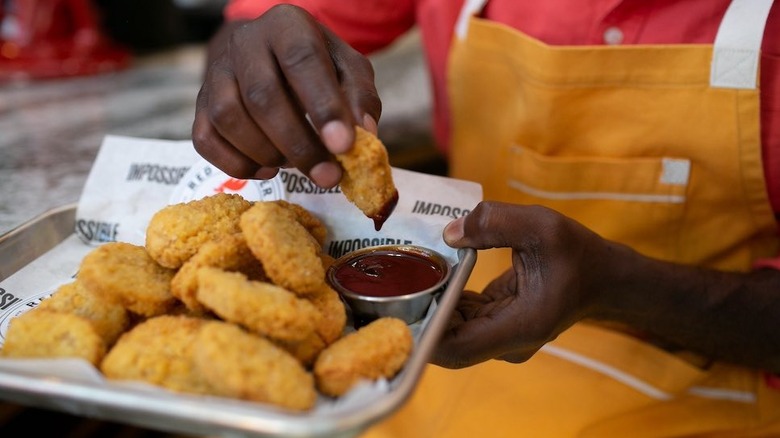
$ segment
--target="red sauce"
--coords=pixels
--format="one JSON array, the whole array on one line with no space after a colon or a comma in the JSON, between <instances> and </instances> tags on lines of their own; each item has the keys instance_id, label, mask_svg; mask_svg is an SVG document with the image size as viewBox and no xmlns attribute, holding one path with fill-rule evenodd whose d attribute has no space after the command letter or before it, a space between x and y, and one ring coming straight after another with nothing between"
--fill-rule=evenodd
<instances>
[{"instance_id":1,"label":"red sauce","mask_svg":"<svg viewBox=\"0 0 780 438\"><path fill-rule=\"evenodd\" d=\"M335 280L343 288L361 295L377 297L384 297L405 295L425 290L436 285L443 278L444 272L440 265L423 255L409 252L383 251L370 252L358 257L336 268L334 275Z\"/></svg>"},{"instance_id":2,"label":"red sauce","mask_svg":"<svg viewBox=\"0 0 780 438\"><path fill-rule=\"evenodd\" d=\"M374 222L375 230L380 231L383 225L390 215L394 210L398 202L398 193L399 192L395 191L394 196L388 200L388 202L384 205L382 207L379 212L375 214L372 218Z\"/></svg>"}]
</instances>

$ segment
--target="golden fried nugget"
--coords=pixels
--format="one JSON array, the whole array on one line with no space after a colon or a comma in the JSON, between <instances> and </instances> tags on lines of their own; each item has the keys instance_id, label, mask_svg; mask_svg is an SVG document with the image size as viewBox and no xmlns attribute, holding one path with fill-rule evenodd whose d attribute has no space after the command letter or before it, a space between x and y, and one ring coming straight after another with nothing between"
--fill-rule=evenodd
<instances>
[{"instance_id":1,"label":"golden fried nugget","mask_svg":"<svg viewBox=\"0 0 780 438\"><path fill-rule=\"evenodd\" d=\"M306 297L317 309L321 315L315 327L315 333L303 340L292 342L275 342L289 352L306 366L310 366L323 350L342 336L347 320L346 308L338 293L324 283L318 292Z\"/></svg>"},{"instance_id":2,"label":"golden fried nugget","mask_svg":"<svg viewBox=\"0 0 780 438\"><path fill-rule=\"evenodd\" d=\"M252 203L237 194L218 193L198 200L166 206L153 215L147 228L145 246L151 257L161 265L176 270L188 259L194 255L203 244L218 237L239 232L239 216L250 207Z\"/></svg>"},{"instance_id":3,"label":"golden fried nugget","mask_svg":"<svg viewBox=\"0 0 780 438\"><path fill-rule=\"evenodd\" d=\"M10 322L3 348L1 352L3 357L22 358L81 358L97 366L103 358L106 352L106 344L90 321L75 314L55 312L36 308L14 318Z\"/></svg>"},{"instance_id":4,"label":"golden fried nugget","mask_svg":"<svg viewBox=\"0 0 780 438\"><path fill-rule=\"evenodd\" d=\"M314 406L317 396L313 378L294 357L264 338L247 332L230 323L215 321L206 324L200 331L195 344L194 362L199 372L214 390L217 395L268 403L296 411L308 410Z\"/></svg>"},{"instance_id":5,"label":"golden fried nugget","mask_svg":"<svg viewBox=\"0 0 780 438\"><path fill-rule=\"evenodd\" d=\"M208 321L198 318L180 316L162 315L145 320L121 336L112 349L108 351L99 368L107 378L118 380L137 380L167 388L174 391L204 394L209 394L213 392L209 385L194 367L193 360L193 351L199 330Z\"/></svg>"},{"instance_id":6,"label":"golden fried nugget","mask_svg":"<svg viewBox=\"0 0 780 438\"><path fill-rule=\"evenodd\" d=\"M316 292L325 281L325 273L320 254L323 250L314 237L297 220L297 215L291 210L275 202L256 202L252 207L242 214L240 221L241 229L252 252L261 262L266 273L273 283L300 295Z\"/></svg>"},{"instance_id":7,"label":"golden fried nugget","mask_svg":"<svg viewBox=\"0 0 780 438\"><path fill-rule=\"evenodd\" d=\"M314 372L317 388L324 394L332 396L341 396L347 392L362 379L375 380L381 378L390 378L397 374L406 362L413 348L413 340L411 331L404 321L390 317L384 317L373 321L355 332L346 335L332 344L320 353L314 365Z\"/></svg>"},{"instance_id":8,"label":"golden fried nugget","mask_svg":"<svg viewBox=\"0 0 780 438\"><path fill-rule=\"evenodd\" d=\"M255 333L283 341L300 341L314 333L320 314L313 304L278 286L269 283L249 280L241 273L224 271L217 268L205 267L198 270L198 287L196 296L199 302L224 320L238 324Z\"/></svg>"},{"instance_id":9,"label":"golden fried nugget","mask_svg":"<svg viewBox=\"0 0 780 438\"><path fill-rule=\"evenodd\" d=\"M102 295L97 294L82 286L81 282L77 280L59 287L52 296L41 302L38 309L62 313L72 313L88 320L93 324L96 330L107 346L111 346L116 340L130 325L130 317L127 310L119 303Z\"/></svg>"},{"instance_id":10,"label":"golden fried nugget","mask_svg":"<svg viewBox=\"0 0 780 438\"><path fill-rule=\"evenodd\" d=\"M78 280L87 290L117 302L132 312L147 317L164 314L176 305L177 299L171 294L170 283L176 271L161 266L148 255L144 247L123 242L108 242L89 252L82 260L78 274Z\"/></svg>"},{"instance_id":11,"label":"golden fried nugget","mask_svg":"<svg viewBox=\"0 0 780 438\"><path fill-rule=\"evenodd\" d=\"M327 346L321 336L314 331L304 339L296 341L284 341L268 338L276 345L283 349L298 360L304 367L310 367L314 362L318 356Z\"/></svg>"},{"instance_id":12,"label":"golden fried nugget","mask_svg":"<svg viewBox=\"0 0 780 438\"><path fill-rule=\"evenodd\" d=\"M346 324L347 314L345 305L338 293L325 283L318 292L310 296L309 299L315 306L319 310L322 317L316 328L317 334L322 338L326 345L330 345L342 336Z\"/></svg>"},{"instance_id":13,"label":"golden fried nugget","mask_svg":"<svg viewBox=\"0 0 780 438\"><path fill-rule=\"evenodd\" d=\"M321 260L323 264L323 267L326 272L335 261L336 259L332 256L324 252L320 255Z\"/></svg>"},{"instance_id":14,"label":"golden fried nugget","mask_svg":"<svg viewBox=\"0 0 780 438\"><path fill-rule=\"evenodd\" d=\"M209 310L196 299L197 285L197 271L202 267L210 266L229 271L241 272L252 280L268 280L259 260L254 257L241 233L235 233L204 244L195 255L185 262L173 278L171 284L171 293L179 299L195 314L204 314Z\"/></svg>"},{"instance_id":15,"label":"golden fried nugget","mask_svg":"<svg viewBox=\"0 0 780 438\"><path fill-rule=\"evenodd\" d=\"M277 201L272 201L292 210L296 215L297 221L307 229L312 236L316 239L320 246L324 245L327 235L327 229L322 221L317 216L301 205L283 200L275 200Z\"/></svg>"},{"instance_id":16,"label":"golden fried nugget","mask_svg":"<svg viewBox=\"0 0 780 438\"><path fill-rule=\"evenodd\" d=\"M347 153L334 155L342 166L344 171L340 185L342 191L349 201L356 205L365 215L374 220L375 228L378 232L398 203L398 193L393 181L391 168L386 148L376 136L356 125L355 130L355 141L351 150Z\"/></svg>"}]
</instances>

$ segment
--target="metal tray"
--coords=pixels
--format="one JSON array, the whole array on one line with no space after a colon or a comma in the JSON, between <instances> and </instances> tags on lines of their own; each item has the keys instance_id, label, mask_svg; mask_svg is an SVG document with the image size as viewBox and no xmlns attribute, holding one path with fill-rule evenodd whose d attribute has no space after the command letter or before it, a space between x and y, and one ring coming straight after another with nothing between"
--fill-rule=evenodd
<instances>
[{"instance_id":1,"label":"metal tray","mask_svg":"<svg viewBox=\"0 0 780 438\"><path fill-rule=\"evenodd\" d=\"M93 383L64 379L48 379L32 373L0 371L0 398L21 404L62 411L77 415L179 433L241 437L348 437L358 435L368 427L395 412L412 395L438 339L447 325L447 315L452 311L476 261L476 251L471 248L458 251L458 262L448 285L437 301L438 307L422 330L411 356L403 371L390 382L390 389L386 395L357 409L326 415L291 414L275 412L266 405L248 402L235 402L241 409L220 410L213 398L184 395L160 396L138 388L128 387L115 388ZM6 278L73 234L76 205L67 205L48 212L0 236L0 281Z\"/></svg>"}]
</instances>

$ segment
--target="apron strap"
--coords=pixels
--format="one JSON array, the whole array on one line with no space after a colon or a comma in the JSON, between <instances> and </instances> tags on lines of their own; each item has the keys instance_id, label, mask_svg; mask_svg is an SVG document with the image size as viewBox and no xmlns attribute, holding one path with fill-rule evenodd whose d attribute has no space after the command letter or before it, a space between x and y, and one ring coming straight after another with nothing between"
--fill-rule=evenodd
<instances>
[{"instance_id":1,"label":"apron strap","mask_svg":"<svg viewBox=\"0 0 780 438\"><path fill-rule=\"evenodd\" d=\"M461 40L465 38L468 32L468 23L470 18L481 10L487 2L487 0L465 0L457 21L455 30L457 38Z\"/></svg>"},{"instance_id":2,"label":"apron strap","mask_svg":"<svg viewBox=\"0 0 780 438\"><path fill-rule=\"evenodd\" d=\"M773 0L733 0L726 12L720 25L714 44L710 78L710 86L717 88L755 89L757 85L757 75L764 30Z\"/></svg>"}]
</instances>

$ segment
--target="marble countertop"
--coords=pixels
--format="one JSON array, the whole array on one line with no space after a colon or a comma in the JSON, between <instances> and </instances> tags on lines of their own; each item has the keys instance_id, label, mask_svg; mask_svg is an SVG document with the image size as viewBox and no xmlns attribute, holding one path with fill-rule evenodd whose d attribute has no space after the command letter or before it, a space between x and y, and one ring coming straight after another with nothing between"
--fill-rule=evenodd
<instances>
[{"instance_id":1,"label":"marble countertop","mask_svg":"<svg viewBox=\"0 0 780 438\"><path fill-rule=\"evenodd\" d=\"M194 103L202 75L203 49L197 45L137 59L129 69L114 73L85 77L5 84L0 87L0 234L52 208L77 201L103 138L108 134L171 139L189 139L194 110Z\"/></svg>"},{"instance_id":2,"label":"marble countertop","mask_svg":"<svg viewBox=\"0 0 780 438\"><path fill-rule=\"evenodd\" d=\"M206 46L188 45L137 58L128 69L113 73L86 77L5 84L0 86L0 235L50 209L77 201L103 138L108 134L175 140L190 139L195 100L201 83ZM427 79L414 34L392 48L374 57L378 86L384 107L380 131L391 153L391 164L400 167L412 168L421 163L437 164L437 157L430 141L429 97Z\"/></svg>"}]
</instances>

